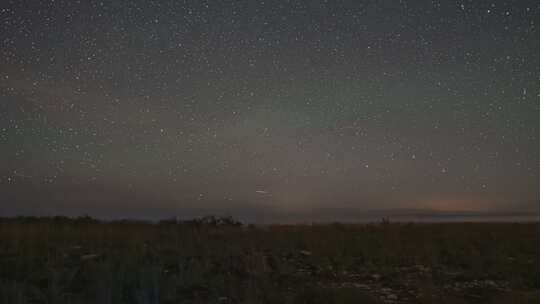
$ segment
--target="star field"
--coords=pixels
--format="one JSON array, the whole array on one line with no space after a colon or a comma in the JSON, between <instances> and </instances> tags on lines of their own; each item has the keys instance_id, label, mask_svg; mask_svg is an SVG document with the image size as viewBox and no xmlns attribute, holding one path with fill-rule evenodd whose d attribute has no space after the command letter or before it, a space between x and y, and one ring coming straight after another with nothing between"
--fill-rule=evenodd
<instances>
[{"instance_id":1,"label":"star field","mask_svg":"<svg viewBox=\"0 0 540 304\"><path fill-rule=\"evenodd\" d=\"M379 209L495 210L536 210L540 205L540 37L540 4L536 1L94 1L55 1L5 1L0 6L0 191L2 198L0 213L69 214L87 213L100 216L158 216L196 212L220 212L249 217L259 213L290 212L308 213L335 208L359 211Z\"/></svg>"}]
</instances>

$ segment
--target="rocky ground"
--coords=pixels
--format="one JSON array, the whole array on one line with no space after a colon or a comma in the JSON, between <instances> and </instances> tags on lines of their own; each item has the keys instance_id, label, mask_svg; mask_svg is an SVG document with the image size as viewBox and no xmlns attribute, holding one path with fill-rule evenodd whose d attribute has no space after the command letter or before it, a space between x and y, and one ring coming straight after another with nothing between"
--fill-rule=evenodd
<instances>
[{"instance_id":1,"label":"rocky ground","mask_svg":"<svg viewBox=\"0 0 540 304\"><path fill-rule=\"evenodd\" d=\"M318 287L326 289L357 289L371 296L381 303L393 304L408 303L425 303L426 299L461 298L466 303L487 303L496 296L507 294L512 292L509 281L493 279L466 279L463 272L447 269L435 269L422 265L416 265L397 267L384 274L369 270L359 271L335 271L331 269L322 269L311 264L308 260L312 253L308 251L300 251L296 256L280 257L285 261L295 264L295 274L300 277L316 278ZM433 285L435 275L438 281L445 281L439 285Z\"/></svg>"}]
</instances>

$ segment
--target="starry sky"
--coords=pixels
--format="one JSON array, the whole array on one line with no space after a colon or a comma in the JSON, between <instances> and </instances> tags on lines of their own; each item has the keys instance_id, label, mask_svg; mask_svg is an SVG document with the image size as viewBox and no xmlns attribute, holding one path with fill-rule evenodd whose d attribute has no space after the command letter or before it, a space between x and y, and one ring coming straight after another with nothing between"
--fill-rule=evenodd
<instances>
[{"instance_id":1,"label":"starry sky","mask_svg":"<svg viewBox=\"0 0 540 304\"><path fill-rule=\"evenodd\" d=\"M104 217L161 217L227 213L244 219L294 214L312 217L341 210L347 213L373 210L406 209L457 211L527 211L540 209L540 2L533 0L484 1L480 0L296 1L155 1L139 0L117 1L29 1L7 0L0 3L0 214L87 214Z\"/></svg>"}]
</instances>

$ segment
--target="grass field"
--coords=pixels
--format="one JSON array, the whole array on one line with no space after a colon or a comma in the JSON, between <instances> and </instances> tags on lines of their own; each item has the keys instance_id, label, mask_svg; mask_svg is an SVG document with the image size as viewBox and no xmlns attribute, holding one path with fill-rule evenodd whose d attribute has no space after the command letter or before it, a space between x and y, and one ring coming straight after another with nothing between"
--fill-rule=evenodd
<instances>
[{"instance_id":1,"label":"grass field","mask_svg":"<svg viewBox=\"0 0 540 304\"><path fill-rule=\"evenodd\" d=\"M337 224L319 225L245 226L228 219L224 221L214 218L188 222L164 221L159 224L133 221L99 222L86 217L73 220L65 218L19 218L0 220L0 303L12 304L31 303L98 303L102 304L190 303L540 303L540 224L492 224L488 223L416 224L381 223L354 225Z\"/></svg>"}]
</instances>

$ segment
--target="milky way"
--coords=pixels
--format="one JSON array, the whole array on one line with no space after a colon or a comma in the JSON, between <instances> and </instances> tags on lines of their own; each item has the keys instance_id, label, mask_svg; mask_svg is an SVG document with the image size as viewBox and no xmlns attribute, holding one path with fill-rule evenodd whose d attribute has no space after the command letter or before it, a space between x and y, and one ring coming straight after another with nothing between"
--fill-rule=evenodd
<instances>
[{"instance_id":1,"label":"milky way","mask_svg":"<svg viewBox=\"0 0 540 304\"><path fill-rule=\"evenodd\" d=\"M359 212L378 209L496 210L534 210L540 208L540 36L540 3L534 1L140 1L3 1L0 7L0 194L0 214L88 214L105 217L157 217L203 213L223 213L252 218L290 212L312 216L337 209Z\"/></svg>"}]
</instances>

